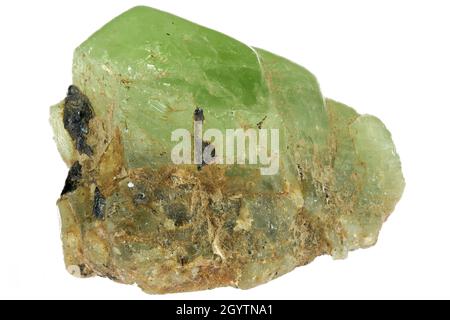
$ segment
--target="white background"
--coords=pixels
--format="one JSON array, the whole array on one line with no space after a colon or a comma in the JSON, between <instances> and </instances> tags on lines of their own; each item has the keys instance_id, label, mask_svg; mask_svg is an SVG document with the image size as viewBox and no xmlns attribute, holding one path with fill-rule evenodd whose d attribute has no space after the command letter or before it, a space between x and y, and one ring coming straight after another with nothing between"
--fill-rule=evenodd
<instances>
[{"instance_id":1,"label":"white background","mask_svg":"<svg viewBox=\"0 0 450 320\"><path fill-rule=\"evenodd\" d=\"M450 46L450 1L316 1L231 1L123 1L42 1L0 1L0 137L1 141L0 224L0 298L44 298L237 299L387 298L450 298L450 235L449 184ZM94 278L83 280L69 276L64 267L56 202L68 171L57 152L48 120L49 106L62 100L71 81L71 64L73 50L92 33L115 16L138 4L144 4L170 12L232 36L248 44L266 49L290 59L308 68L318 77L324 95L351 105L360 112L377 115L390 129L402 160L407 186L403 197L392 216L383 227L378 244L372 248L351 253L346 261L334 261L329 257L320 257L310 264L269 283L247 291L225 288L200 292L159 296L145 295L137 287L118 284L106 279Z\"/></svg>"}]
</instances>

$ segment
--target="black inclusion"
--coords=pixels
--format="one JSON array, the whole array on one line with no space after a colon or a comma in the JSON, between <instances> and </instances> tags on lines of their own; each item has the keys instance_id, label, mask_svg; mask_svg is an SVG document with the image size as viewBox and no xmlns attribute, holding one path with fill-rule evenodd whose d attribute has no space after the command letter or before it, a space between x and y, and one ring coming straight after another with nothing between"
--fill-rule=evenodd
<instances>
[{"instance_id":1,"label":"black inclusion","mask_svg":"<svg viewBox=\"0 0 450 320\"><path fill-rule=\"evenodd\" d=\"M80 153L92 156L93 152L91 147L87 143L87 136L89 132L89 122L94 116L93 110L88 98L75 86L71 85L68 90L64 103L63 120L64 126L75 143L76 148Z\"/></svg>"},{"instance_id":2,"label":"black inclusion","mask_svg":"<svg viewBox=\"0 0 450 320\"><path fill-rule=\"evenodd\" d=\"M211 143L209 141L202 141L202 156L207 146L208 147ZM215 158L216 154L215 148L214 145L210 152L210 156L211 158ZM202 160L202 164L197 166L197 168L199 171L201 170L203 166L207 165L203 158Z\"/></svg>"},{"instance_id":3,"label":"black inclusion","mask_svg":"<svg viewBox=\"0 0 450 320\"><path fill-rule=\"evenodd\" d=\"M72 165L72 166L69 171L68 175L66 179L64 187L61 193L61 195L63 195L67 193L72 192L76 190L82 177L82 167L78 161Z\"/></svg>"},{"instance_id":4,"label":"black inclusion","mask_svg":"<svg viewBox=\"0 0 450 320\"><path fill-rule=\"evenodd\" d=\"M96 187L95 190L94 195L93 210L93 214L95 218L99 219L103 219L105 215L105 212L106 200L102 193L100 191L98 187Z\"/></svg>"},{"instance_id":5,"label":"black inclusion","mask_svg":"<svg viewBox=\"0 0 450 320\"><path fill-rule=\"evenodd\" d=\"M203 109L197 107L194 111L194 120L197 121L204 121L205 119Z\"/></svg>"}]
</instances>

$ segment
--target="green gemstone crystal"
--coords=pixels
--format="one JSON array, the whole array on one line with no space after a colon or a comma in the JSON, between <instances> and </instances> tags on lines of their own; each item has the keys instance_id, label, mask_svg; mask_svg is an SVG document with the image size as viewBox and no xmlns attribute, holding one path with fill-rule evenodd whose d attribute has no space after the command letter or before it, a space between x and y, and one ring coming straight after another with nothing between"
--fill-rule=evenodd
<instances>
[{"instance_id":1,"label":"green gemstone crystal","mask_svg":"<svg viewBox=\"0 0 450 320\"><path fill-rule=\"evenodd\" d=\"M224 35L167 13L146 7L135 7L111 21L75 50L73 69L73 84L65 100L51 108L51 122L58 148L64 160L71 169L58 204L62 219L62 232L65 260L69 272L81 276L104 275L122 283L136 283L148 293L162 293L197 290L223 286L254 287L310 262L319 255L328 254L343 259L350 250L367 247L376 243L380 229L401 196L404 186L401 165L389 132L377 117L356 114L352 108L323 97L315 78L310 72L294 63L266 51L250 47ZM263 128L280 129L279 174L263 176L256 165L175 165L171 159L171 133L178 128L193 129L193 112L199 106L204 112L204 129Z\"/></svg>"}]
</instances>

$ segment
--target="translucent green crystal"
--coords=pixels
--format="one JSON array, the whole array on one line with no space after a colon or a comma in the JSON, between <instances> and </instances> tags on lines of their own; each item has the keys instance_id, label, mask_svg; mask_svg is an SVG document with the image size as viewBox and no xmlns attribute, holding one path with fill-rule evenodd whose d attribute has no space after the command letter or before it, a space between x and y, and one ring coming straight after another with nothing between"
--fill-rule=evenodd
<instances>
[{"instance_id":1,"label":"translucent green crystal","mask_svg":"<svg viewBox=\"0 0 450 320\"><path fill-rule=\"evenodd\" d=\"M66 264L69 271L80 276L101 275L125 283L136 283L149 293L161 293L195 290L224 286L248 288L261 284L310 262L319 255L330 254L337 258L346 257L347 251L375 245L382 224L393 210L402 193L404 185L400 162L389 132L377 117L356 114L352 108L323 97L315 78L310 72L294 63L266 51L250 47L222 34L161 11L145 7L136 7L115 18L75 50L73 70L74 93L51 109L51 121L60 153L71 169L62 195L58 202L62 218L62 234ZM276 128L280 130L280 170L278 174L265 176L253 165L206 165L199 170L196 165L175 165L171 160L171 133L178 128L193 129L193 111L200 106L204 111L204 128ZM82 117L92 109L93 118ZM88 128L75 126L84 122L89 124Z\"/></svg>"}]
</instances>

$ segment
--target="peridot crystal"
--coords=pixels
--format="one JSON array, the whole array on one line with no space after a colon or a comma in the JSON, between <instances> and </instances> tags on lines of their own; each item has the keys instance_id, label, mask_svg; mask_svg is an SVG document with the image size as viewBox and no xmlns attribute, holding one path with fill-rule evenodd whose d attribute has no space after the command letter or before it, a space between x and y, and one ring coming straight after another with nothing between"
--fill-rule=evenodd
<instances>
[{"instance_id":1,"label":"peridot crystal","mask_svg":"<svg viewBox=\"0 0 450 320\"><path fill-rule=\"evenodd\" d=\"M161 11L145 7L136 7L117 17L94 34L74 52L73 83L65 100L51 109L51 121L60 153L70 169L62 195L58 202L61 215L65 262L69 271L80 276L105 276L122 283L136 283L148 293L162 293L197 290L223 286L250 288L284 274L324 253L343 259L348 251L374 245L381 227L401 196L404 186L400 162L389 132L377 117L357 114L352 108L323 97L315 78L310 72L294 63L266 51L250 47L222 34ZM264 176L255 165L223 164L174 164L170 155L174 146L170 134L180 128L193 129L193 113L199 107L203 108L204 129L265 128L279 129L279 173Z\"/></svg>"}]
</instances>

